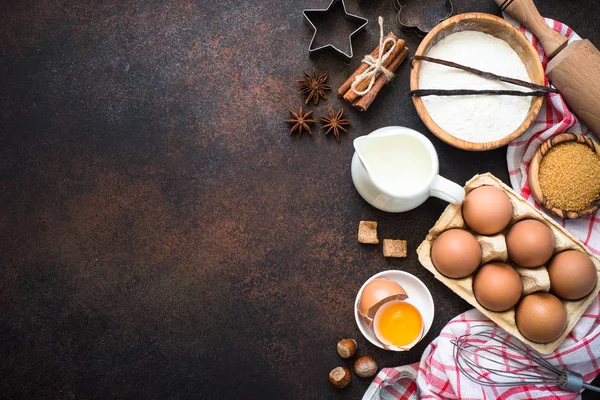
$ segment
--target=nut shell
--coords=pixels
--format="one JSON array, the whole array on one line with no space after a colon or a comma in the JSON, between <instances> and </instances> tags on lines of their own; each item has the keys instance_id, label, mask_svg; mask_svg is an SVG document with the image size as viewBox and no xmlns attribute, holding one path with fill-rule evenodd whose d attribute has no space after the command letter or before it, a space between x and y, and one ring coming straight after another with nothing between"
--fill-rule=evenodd
<instances>
[{"instance_id":1,"label":"nut shell","mask_svg":"<svg viewBox=\"0 0 600 400\"><path fill-rule=\"evenodd\" d=\"M357 344L355 340L353 339L343 339L338 342L337 347L337 351L339 355L343 358L349 358L353 356L356 352L357 348Z\"/></svg>"},{"instance_id":2,"label":"nut shell","mask_svg":"<svg viewBox=\"0 0 600 400\"><path fill-rule=\"evenodd\" d=\"M358 376L362 378L366 378L374 376L377 372L377 365L375 361L372 357L368 356L362 356L357 359L354 364L354 371Z\"/></svg>"},{"instance_id":3,"label":"nut shell","mask_svg":"<svg viewBox=\"0 0 600 400\"><path fill-rule=\"evenodd\" d=\"M350 372L347 368L343 367L335 367L329 374L329 380L331 384L335 387L339 389L346 387L350 382Z\"/></svg>"}]
</instances>

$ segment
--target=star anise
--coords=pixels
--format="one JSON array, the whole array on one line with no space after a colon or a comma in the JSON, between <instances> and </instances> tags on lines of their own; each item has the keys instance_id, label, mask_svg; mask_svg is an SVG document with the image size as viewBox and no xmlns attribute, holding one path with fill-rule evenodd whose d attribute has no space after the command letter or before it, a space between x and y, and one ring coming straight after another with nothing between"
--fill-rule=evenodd
<instances>
[{"instance_id":1,"label":"star anise","mask_svg":"<svg viewBox=\"0 0 600 400\"><path fill-rule=\"evenodd\" d=\"M313 68L313 77L304 72L305 80L297 80L297 83L303 88L298 94L308 94L305 101L305 104L308 104L312 99L315 105L317 105L320 98L327 99L327 95L325 94L325 90L330 90L331 86L325 84L329 74L318 76L316 69L317 68Z\"/></svg>"},{"instance_id":2,"label":"star anise","mask_svg":"<svg viewBox=\"0 0 600 400\"><path fill-rule=\"evenodd\" d=\"M329 117L319 117L323 123L323 130L326 130L325 135L326 135L332 132L338 142L339 142L340 133L343 132L348 133L348 131L342 126L346 125L350 125L351 121L347 119L342 119L344 110L342 108L336 115L333 110L330 106L328 110Z\"/></svg>"},{"instance_id":3,"label":"star anise","mask_svg":"<svg viewBox=\"0 0 600 400\"><path fill-rule=\"evenodd\" d=\"M304 115L302 106L301 105L297 113L291 110L288 111L293 119L285 120L286 123L293 125L290 130L290 134L292 134L297 130L300 136L302 135L303 129L311 135L312 133L309 125L314 124L316 121L310 118L312 114L312 110Z\"/></svg>"}]
</instances>

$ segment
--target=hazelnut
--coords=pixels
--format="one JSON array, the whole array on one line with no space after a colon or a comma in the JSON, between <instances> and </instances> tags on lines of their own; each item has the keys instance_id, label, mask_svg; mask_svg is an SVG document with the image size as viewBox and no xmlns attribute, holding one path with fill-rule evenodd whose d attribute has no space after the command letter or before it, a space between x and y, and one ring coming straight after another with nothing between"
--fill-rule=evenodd
<instances>
[{"instance_id":1,"label":"hazelnut","mask_svg":"<svg viewBox=\"0 0 600 400\"><path fill-rule=\"evenodd\" d=\"M337 347L337 351L339 355L343 358L350 358L356 353L357 345L356 341L353 339L343 339L338 342Z\"/></svg>"},{"instance_id":2,"label":"hazelnut","mask_svg":"<svg viewBox=\"0 0 600 400\"><path fill-rule=\"evenodd\" d=\"M329 374L329 380L331 384L335 387L339 389L346 387L350 382L350 372L347 368L343 367L335 367Z\"/></svg>"},{"instance_id":3,"label":"hazelnut","mask_svg":"<svg viewBox=\"0 0 600 400\"><path fill-rule=\"evenodd\" d=\"M372 357L368 356L364 356L357 358L354 364L354 371L359 377L364 378L370 377L374 376L377 372L377 365L375 361Z\"/></svg>"}]
</instances>

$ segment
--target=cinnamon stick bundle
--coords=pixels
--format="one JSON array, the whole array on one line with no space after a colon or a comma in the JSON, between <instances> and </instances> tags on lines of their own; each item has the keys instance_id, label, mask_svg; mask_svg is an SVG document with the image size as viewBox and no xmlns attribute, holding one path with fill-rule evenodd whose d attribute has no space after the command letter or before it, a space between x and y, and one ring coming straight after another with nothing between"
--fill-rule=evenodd
<instances>
[{"instance_id":1,"label":"cinnamon stick bundle","mask_svg":"<svg viewBox=\"0 0 600 400\"><path fill-rule=\"evenodd\" d=\"M354 81L355 77L363 73L368 67L368 65L362 62L356 71L341 85L338 90L338 95L343 97L346 93L351 87L351 86ZM379 48L379 44L370 54L373 58L377 58L379 55L380 46ZM384 35L383 42L385 42L389 38L397 39L393 32L391 32L385 36ZM385 46L384 52L389 48L389 46Z\"/></svg>"},{"instance_id":2,"label":"cinnamon stick bundle","mask_svg":"<svg viewBox=\"0 0 600 400\"><path fill-rule=\"evenodd\" d=\"M376 80L373 86L369 92L354 102L353 105L358 111L366 111L370 106L383 86L387 83L385 77L382 73ZM395 72L407 56L409 51L409 50L406 46L402 51L391 63L388 68L391 72Z\"/></svg>"},{"instance_id":3,"label":"cinnamon stick bundle","mask_svg":"<svg viewBox=\"0 0 600 400\"><path fill-rule=\"evenodd\" d=\"M338 95L342 97L360 111L364 111L368 109L381 89L387 82L385 75L379 71L376 76L373 86L365 95L359 96L351 87L354 82L356 77L366 71L369 65L363 62L356 71L342 84L338 90ZM391 32L383 38L384 43L387 38L393 38L397 44L382 65L391 72L395 72L407 56L409 51L404 40L398 38ZM356 87L357 91L362 91L368 87L371 77L366 77ZM378 59L381 50L379 44L371 53L371 57ZM388 43L383 50L384 53L388 51L392 44Z\"/></svg>"}]
</instances>

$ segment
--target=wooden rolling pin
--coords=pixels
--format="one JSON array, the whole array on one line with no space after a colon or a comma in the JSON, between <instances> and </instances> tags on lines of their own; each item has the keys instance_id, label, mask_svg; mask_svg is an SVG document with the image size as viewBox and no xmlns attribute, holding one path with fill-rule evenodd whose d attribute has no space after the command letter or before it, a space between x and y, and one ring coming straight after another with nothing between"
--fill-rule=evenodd
<instances>
[{"instance_id":1,"label":"wooden rolling pin","mask_svg":"<svg viewBox=\"0 0 600 400\"><path fill-rule=\"evenodd\" d=\"M544 22L532 0L495 0L502 10L529 29L538 39L550 60L546 68L546 75L555 87L559 89L565 101L579 118L584 121L596 136L600 139L600 51L588 40L574 41L568 44L567 38L552 29Z\"/></svg>"}]
</instances>

